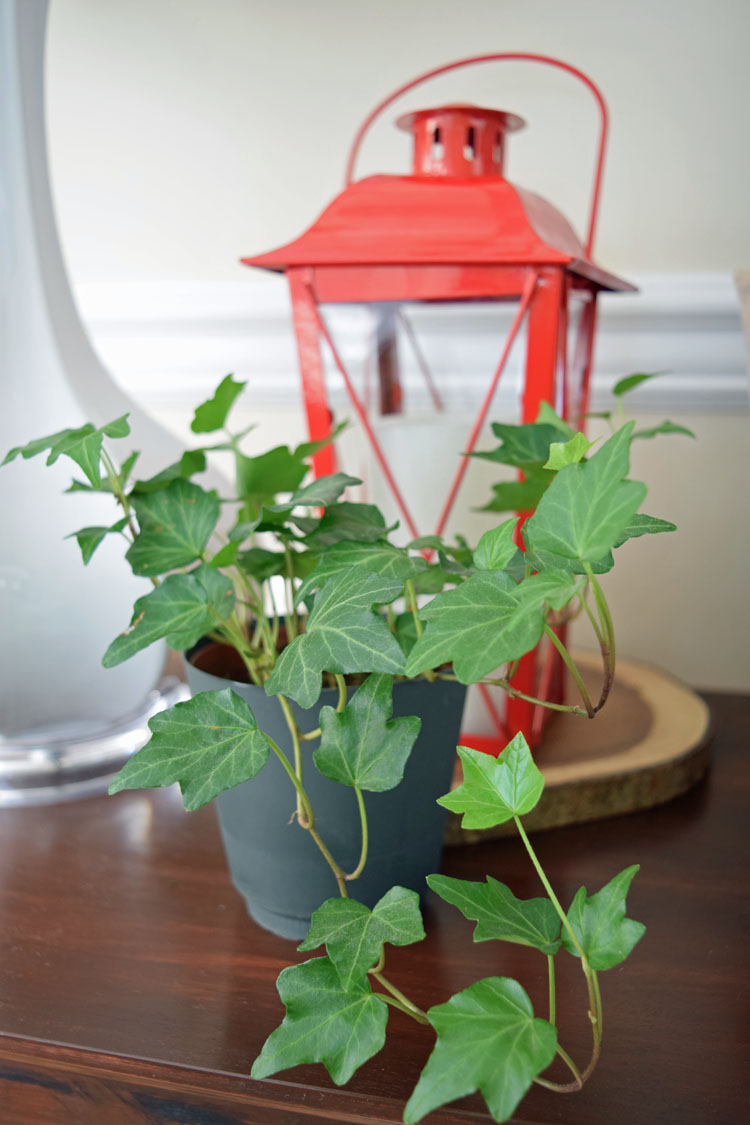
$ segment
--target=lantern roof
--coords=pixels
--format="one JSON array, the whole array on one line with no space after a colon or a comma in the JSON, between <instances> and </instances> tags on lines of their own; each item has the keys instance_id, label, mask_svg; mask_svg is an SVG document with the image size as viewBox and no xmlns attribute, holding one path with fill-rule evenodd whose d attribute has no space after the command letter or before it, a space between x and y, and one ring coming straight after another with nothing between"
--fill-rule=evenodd
<instances>
[{"instance_id":1,"label":"lantern roof","mask_svg":"<svg viewBox=\"0 0 750 1125\"><path fill-rule=\"evenodd\" d=\"M630 290L632 285L606 272L587 259L582 242L561 212L543 198L511 183L502 174L505 134L523 127L523 120L509 113L464 104L414 112L398 120L399 127L412 131L415 139L414 175L374 175L348 184L300 237L267 253L241 259L244 264L279 272L298 268L408 266L557 266L584 277L601 289Z\"/></svg>"}]
</instances>

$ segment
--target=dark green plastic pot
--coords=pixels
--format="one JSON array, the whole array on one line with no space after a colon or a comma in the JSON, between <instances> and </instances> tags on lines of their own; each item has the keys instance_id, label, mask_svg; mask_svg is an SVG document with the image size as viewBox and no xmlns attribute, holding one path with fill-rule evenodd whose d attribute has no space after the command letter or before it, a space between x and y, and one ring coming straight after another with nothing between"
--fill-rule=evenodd
<instances>
[{"instance_id":1,"label":"dark green plastic pot","mask_svg":"<svg viewBox=\"0 0 750 1125\"><path fill-rule=\"evenodd\" d=\"M367 863L363 875L349 884L350 895L371 907L396 883L424 894L425 876L439 870L447 812L435 803L451 786L466 689L456 682L396 681L393 692L394 716L418 715L422 722L420 734L406 766L403 782L390 792L364 794L370 837ZM273 754L255 778L221 794L215 802L231 877L255 922L276 934L296 941L305 937L313 911L325 900L338 894L335 878L309 834L290 818L295 808L295 788ZM305 788L310 798L320 835L344 870L353 871L360 857L361 826L354 790L323 777L312 763L312 746L303 743ZM192 663L208 664L206 647L188 653L188 681L193 694L230 687L250 704L259 726L292 757L290 736L277 698L268 698L262 688L211 674ZM317 727L319 706L337 704L338 692L326 690L315 707L308 711L291 704L302 731Z\"/></svg>"}]
</instances>

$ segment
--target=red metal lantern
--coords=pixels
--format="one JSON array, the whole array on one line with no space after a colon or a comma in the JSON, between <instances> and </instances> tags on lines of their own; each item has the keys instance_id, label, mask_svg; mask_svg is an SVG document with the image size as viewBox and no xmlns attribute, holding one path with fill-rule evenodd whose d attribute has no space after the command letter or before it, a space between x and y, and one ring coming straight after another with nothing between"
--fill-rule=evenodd
<instances>
[{"instance_id":1,"label":"red metal lantern","mask_svg":"<svg viewBox=\"0 0 750 1125\"><path fill-rule=\"evenodd\" d=\"M327 437L331 426L320 341L326 343L407 527L415 537L420 534L372 426L366 409L320 311L328 303L378 303L376 350L381 414L399 413L403 401L393 325L402 303L474 301L517 302L515 316L464 451L473 451L519 328L526 321L526 356L520 421L534 421L542 401L548 401L575 425L582 426L587 407L596 317L596 301L599 291L633 291L632 285L598 267L591 257L598 208L607 132L607 111L600 91L586 75L560 60L534 54L502 53L463 59L429 71L399 88L376 106L356 134L348 161L344 189L300 238L269 253L242 259L245 264L284 273L288 276L306 412L311 439ZM411 175L375 175L356 181L353 174L363 138L376 118L400 96L428 79L467 65L511 60L539 63L558 68L585 84L596 100L600 116L598 148L586 242L582 243L564 216L547 201L509 182L503 175L506 137L525 123L511 113L455 103L402 116L396 124L414 135L414 155ZM561 695L563 677L552 645L545 653L532 653L521 662L513 684L526 695ZM522 729L532 742L538 739L544 712L523 700L508 700L504 723L488 694L483 691L501 739ZM455 475L435 532L442 533L469 463L464 456ZM331 445L317 454L314 467L318 475L335 471L335 453ZM572 304L579 305L576 333L569 347Z\"/></svg>"}]
</instances>

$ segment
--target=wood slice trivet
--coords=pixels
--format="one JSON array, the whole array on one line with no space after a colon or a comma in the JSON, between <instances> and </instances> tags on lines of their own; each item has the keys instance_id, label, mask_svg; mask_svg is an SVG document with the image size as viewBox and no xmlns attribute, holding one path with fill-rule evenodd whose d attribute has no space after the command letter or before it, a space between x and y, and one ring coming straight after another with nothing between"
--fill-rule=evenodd
<instances>
[{"instance_id":1,"label":"wood slice trivet","mask_svg":"<svg viewBox=\"0 0 750 1125\"><path fill-rule=\"evenodd\" d=\"M707 705L694 691L661 670L646 663L618 659L615 685L603 710L592 720L560 712L550 716L534 758L545 777L545 788L538 806L522 820L527 831L538 831L632 812L664 803L688 790L703 777L709 763L710 712ZM471 843L516 833L512 821L488 830L461 829L459 815L450 813L446 834L447 844ZM577 652L573 655L591 694L595 699L601 681L598 654ZM575 685L568 684L565 698L573 701L577 694Z\"/></svg>"}]
</instances>

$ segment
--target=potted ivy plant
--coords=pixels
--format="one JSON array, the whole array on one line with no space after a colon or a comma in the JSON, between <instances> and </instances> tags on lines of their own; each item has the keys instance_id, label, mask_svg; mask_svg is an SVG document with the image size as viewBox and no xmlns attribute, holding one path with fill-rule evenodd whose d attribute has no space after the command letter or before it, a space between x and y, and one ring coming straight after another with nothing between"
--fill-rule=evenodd
<instances>
[{"instance_id":1,"label":"potted ivy plant","mask_svg":"<svg viewBox=\"0 0 750 1125\"><path fill-rule=\"evenodd\" d=\"M120 770L109 791L179 784L187 810L217 800L233 878L262 924L303 940L300 950L326 952L283 971L277 985L287 1013L252 1067L257 1079L302 1062L322 1062L339 1085L383 1046L390 1007L435 1029L437 1042L404 1113L413 1122L445 1102L480 1089L496 1121L507 1120L533 1081L564 1091L581 1088L597 1063L603 1012L597 974L625 960L644 928L625 916L625 897L637 867L629 867L591 897L583 886L565 910L542 870L520 820L539 800L544 781L521 734L496 759L459 746L464 781L450 791L462 691L470 683L496 683L512 695L515 663L546 634L558 650L580 695L580 702L546 704L592 718L605 703L615 671L613 622L597 575L611 567L615 549L629 538L674 528L639 512L647 487L627 479L634 423L622 424L596 449L546 407L533 425L501 428L494 459L512 465L540 486L523 529L514 515L483 534L475 550L432 537L398 547L377 508L341 499L355 480L340 473L303 484L315 446L283 447L249 458L226 420L242 385L228 376L194 415L194 432L223 434L148 480L135 480L136 453L119 460L103 440L128 436L127 420L58 432L9 451L5 460L47 452L48 464L65 454L83 471L71 488L110 492L119 510L113 524L75 532L85 563L108 534L125 537L127 563L154 586L136 602L130 626L106 649L104 665L115 665L156 640L189 651L193 698L151 719L151 740ZM385 974L385 946L414 943L424 936L418 900L424 875L431 889L477 923L474 939L518 942L537 948L549 963L549 1018L536 1017L522 985L506 977L487 978L423 1013ZM472 884L437 874L443 809L459 812L470 829L514 820L547 897L522 901L494 878ZM592 1058L580 1066L557 1041L553 959L566 954L579 958L585 978L592 1031ZM592 698L557 628L567 615L585 611L602 653L602 690ZM237 494L225 499L195 483L210 448L230 452L236 464ZM288 885L298 864L297 909L264 898L279 882ZM558 1055L571 1072L569 1084L554 1083L541 1075ZM432 840L417 860L413 854L429 826ZM334 898L317 880L322 870Z\"/></svg>"}]
</instances>

